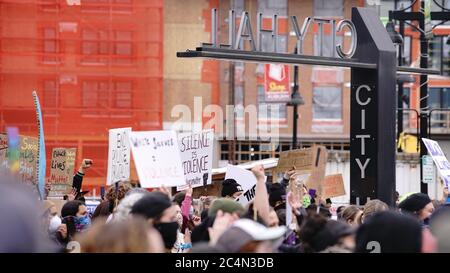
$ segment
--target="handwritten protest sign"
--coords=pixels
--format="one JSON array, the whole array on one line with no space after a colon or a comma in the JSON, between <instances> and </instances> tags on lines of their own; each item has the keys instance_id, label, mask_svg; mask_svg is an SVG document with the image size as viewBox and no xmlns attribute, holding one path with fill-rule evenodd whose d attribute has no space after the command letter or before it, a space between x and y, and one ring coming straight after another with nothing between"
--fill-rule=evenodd
<instances>
[{"instance_id":1,"label":"handwritten protest sign","mask_svg":"<svg viewBox=\"0 0 450 273\"><path fill-rule=\"evenodd\" d=\"M243 193L236 201L240 203L244 206L254 199L255 195L257 179L252 172L236 166L228 165L226 170L225 179L234 179L239 184L240 184L243 190Z\"/></svg>"},{"instance_id":2,"label":"handwritten protest sign","mask_svg":"<svg viewBox=\"0 0 450 273\"><path fill-rule=\"evenodd\" d=\"M20 163L19 176L22 182L31 184L36 186L37 182L37 166L38 144L38 139L33 137L24 136L20 136L20 144L19 149L20 153L19 160Z\"/></svg>"},{"instance_id":3,"label":"handwritten protest sign","mask_svg":"<svg viewBox=\"0 0 450 273\"><path fill-rule=\"evenodd\" d=\"M54 148L52 152L52 157L50 173L49 182L53 184L72 184L76 153L76 148Z\"/></svg>"},{"instance_id":4,"label":"handwritten protest sign","mask_svg":"<svg viewBox=\"0 0 450 273\"><path fill-rule=\"evenodd\" d=\"M146 188L159 187L163 185L168 187L185 185L185 181L176 134L174 131L144 131L142 132L130 132L129 138L132 152L141 186Z\"/></svg>"},{"instance_id":5,"label":"handwritten protest sign","mask_svg":"<svg viewBox=\"0 0 450 273\"><path fill-rule=\"evenodd\" d=\"M330 175L325 177L323 185L323 190L322 195L324 199L329 198L335 197L342 196L346 194L342 174L336 174L334 175Z\"/></svg>"},{"instance_id":6,"label":"handwritten protest sign","mask_svg":"<svg viewBox=\"0 0 450 273\"><path fill-rule=\"evenodd\" d=\"M109 145L108 158L107 181L107 186L117 182L122 181L128 181L130 177L130 148L129 135L131 131L131 128L120 128L109 130Z\"/></svg>"},{"instance_id":7,"label":"handwritten protest sign","mask_svg":"<svg viewBox=\"0 0 450 273\"><path fill-rule=\"evenodd\" d=\"M212 170L213 139L214 137L213 130L205 130L198 133L183 133L178 135L178 139L183 169L186 181L186 185L177 187L177 190L184 190L190 185L194 188L211 184Z\"/></svg>"},{"instance_id":8,"label":"handwritten protest sign","mask_svg":"<svg viewBox=\"0 0 450 273\"><path fill-rule=\"evenodd\" d=\"M296 170L308 170L312 173L305 183L308 188L317 190L320 193L322 193L322 184L325 177L325 170L327 159L327 152L326 147L322 146L313 146L313 147L306 149L287 151L281 153L276 170L278 172L283 172L291 170L294 166Z\"/></svg>"},{"instance_id":9,"label":"handwritten protest sign","mask_svg":"<svg viewBox=\"0 0 450 273\"><path fill-rule=\"evenodd\" d=\"M446 186L447 188L450 182L450 164L446 157L444 153L437 142L429 139L423 138L422 137L422 141L423 141L437 168L440 175Z\"/></svg>"},{"instance_id":10,"label":"handwritten protest sign","mask_svg":"<svg viewBox=\"0 0 450 273\"><path fill-rule=\"evenodd\" d=\"M1 135L0 133L0 169L2 170L6 170L8 167L8 163L7 154L8 148L7 135L2 133Z\"/></svg>"}]
</instances>

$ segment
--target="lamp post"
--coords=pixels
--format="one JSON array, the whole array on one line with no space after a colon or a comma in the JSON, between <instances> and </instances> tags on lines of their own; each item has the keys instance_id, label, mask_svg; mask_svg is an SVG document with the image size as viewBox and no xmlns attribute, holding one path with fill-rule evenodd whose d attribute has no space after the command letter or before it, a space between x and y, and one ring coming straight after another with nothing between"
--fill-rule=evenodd
<instances>
[{"instance_id":1,"label":"lamp post","mask_svg":"<svg viewBox=\"0 0 450 273\"><path fill-rule=\"evenodd\" d=\"M297 147L297 138L298 118L299 118L298 111L298 106L304 104L304 100L299 92L298 77L298 66L294 66L294 73L293 86L292 90L291 99L287 104L287 106L292 106L293 108L293 128L292 145L292 149L296 149ZM296 47L295 52L297 55L297 49Z\"/></svg>"}]
</instances>

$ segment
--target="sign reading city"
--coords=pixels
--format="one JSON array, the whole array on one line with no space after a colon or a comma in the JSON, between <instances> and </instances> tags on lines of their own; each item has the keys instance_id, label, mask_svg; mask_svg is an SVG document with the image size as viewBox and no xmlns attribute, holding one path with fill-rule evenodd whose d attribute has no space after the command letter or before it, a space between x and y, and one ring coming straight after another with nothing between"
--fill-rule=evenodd
<instances>
[{"instance_id":1,"label":"sign reading city","mask_svg":"<svg viewBox=\"0 0 450 273\"><path fill-rule=\"evenodd\" d=\"M270 35L273 46L273 52L278 52L279 37L278 32L278 15L272 15L272 26L269 30L263 27L263 13L257 13L256 34L256 40L253 34L254 31L250 21L249 12L245 11L242 12L237 34L236 31L236 12L233 10L229 10L228 25L229 32L227 44L220 44L217 39L218 35L218 15L216 9L212 9L211 37L212 36L211 46L217 48L240 50L244 50L244 43L241 41L248 41L252 51L262 51L263 38L263 34ZM337 55L342 58L351 58L355 52L356 49L357 35L355 26L352 21L345 19L338 21L334 19L316 18L306 17L303 21L301 28L296 16L290 16L290 20L292 25L296 40L297 54L303 54L303 43L308 33L312 28L312 24L317 24L318 28L317 34L321 42L324 41L325 27L329 26L331 30L331 37L334 48L333 52L333 56ZM344 53L342 42L337 42L337 35L347 27L352 39L350 49Z\"/></svg>"},{"instance_id":2,"label":"sign reading city","mask_svg":"<svg viewBox=\"0 0 450 273\"><path fill-rule=\"evenodd\" d=\"M143 131L139 132L129 132L129 139L132 153L141 186L145 188L153 188L163 186L169 187L185 185L185 179L183 171L177 137L175 131Z\"/></svg>"},{"instance_id":3,"label":"sign reading city","mask_svg":"<svg viewBox=\"0 0 450 273\"><path fill-rule=\"evenodd\" d=\"M213 141L214 135L213 130L205 130L201 132L187 133L182 133L178 135L178 139L184 175L186 180L186 185L177 187L177 190L185 190L190 184L192 188L211 184L212 172L212 167Z\"/></svg>"},{"instance_id":4,"label":"sign reading city","mask_svg":"<svg viewBox=\"0 0 450 273\"><path fill-rule=\"evenodd\" d=\"M130 148L129 135L131 131L131 128L120 128L109 130L109 143L108 158L107 181L107 186L117 182L129 180L130 176Z\"/></svg>"},{"instance_id":5,"label":"sign reading city","mask_svg":"<svg viewBox=\"0 0 450 273\"><path fill-rule=\"evenodd\" d=\"M426 147L436 166L441 177L444 182L447 188L450 182L450 164L446 157L444 153L437 142L429 139L423 138L422 139L422 140Z\"/></svg>"},{"instance_id":6,"label":"sign reading city","mask_svg":"<svg viewBox=\"0 0 450 273\"><path fill-rule=\"evenodd\" d=\"M396 140L396 102L391 98L396 91L396 73L401 72L425 74L439 74L439 71L412 67L397 67L395 46L376 12L370 8L353 7L351 20L346 19L338 20L331 18L305 18L301 26L296 16L289 16L296 47L286 50L293 53L280 53L277 46L279 41L278 30L278 15L271 16L271 27L263 26L263 13L257 13L256 28L252 27L248 12L244 11L241 15L237 32L236 31L236 14L232 9L228 14L228 40L225 44L218 41L218 31L219 27L217 9L211 11L211 42L202 44L194 50L188 50L184 52L177 52L177 57L188 58L197 57L233 61L243 61L272 64L291 65L301 64L346 67L351 67L350 130L350 201L353 205L358 202L363 205L369 199L380 199L390 205L394 205ZM304 55L303 50L304 41L314 26L319 47L317 56ZM321 44L323 43L325 28L329 29L332 49L331 56L324 57ZM263 51L263 43L272 43L272 52ZM337 35L343 35L350 39L337 39ZM275 73L280 79L283 73Z\"/></svg>"}]
</instances>

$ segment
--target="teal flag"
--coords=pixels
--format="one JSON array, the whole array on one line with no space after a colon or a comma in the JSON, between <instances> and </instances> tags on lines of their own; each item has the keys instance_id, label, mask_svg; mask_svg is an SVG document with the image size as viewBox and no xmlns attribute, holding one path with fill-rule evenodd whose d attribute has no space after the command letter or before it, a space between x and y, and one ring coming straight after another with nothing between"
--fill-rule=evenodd
<instances>
[{"instance_id":1,"label":"teal flag","mask_svg":"<svg viewBox=\"0 0 450 273\"><path fill-rule=\"evenodd\" d=\"M38 128L38 139L37 174L37 185L41 200L45 199L45 186L46 164L46 158L45 145L43 125L41 109L38 96L35 90L32 92L35 104L37 120Z\"/></svg>"}]
</instances>

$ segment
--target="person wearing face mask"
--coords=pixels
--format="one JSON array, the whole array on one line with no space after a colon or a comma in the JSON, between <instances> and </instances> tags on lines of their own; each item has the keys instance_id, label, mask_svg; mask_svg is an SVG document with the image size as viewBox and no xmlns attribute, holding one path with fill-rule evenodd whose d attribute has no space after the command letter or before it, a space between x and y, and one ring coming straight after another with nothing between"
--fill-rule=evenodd
<instances>
[{"instance_id":1,"label":"person wearing face mask","mask_svg":"<svg viewBox=\"0 0 450 273\"><path fill-rule=\"evenodd\" d=\"M143 197L134 204L131 210L131 214L134 215L144 217L160 234L163 240L165 246L166 252L170 253L177 239L179 228L179 224L177 220L178 210L176 205L173 205L169 197L165 194L161 192L151 192Z\"/></svg>"},{"instance_id":2,"label":"person wearing face mask","mask_svg":"<svg viewBox=\"0 0 450 273\"><path fill-rule=\"evenodd\" d=\"M428 225L429 218L434 211L434 207L432 202L428 195L421 193L415 193L410 195L409 195L400 202L398 206L402 213L411 214L415 216L421 222L422 226L427 227Z\"/></svg>"},{"instance_id":3,"label":"person wearing face mask","mask_svg":"<svg viewBox=\"0 0 450 273\"><path fill-rule=\"evenodd\" d=\"M78 200L73 200L65 203L61 210L61 215L63 219L62 222L67 225L67 233L69 242L76 233L83 232L89 228L91 220L88 213L87 208L84 203Z\"/></svg>"},{"instance_id":4,"label":"person wearing face mask","mask_svg":"<svg viewBox=\"0 0 450 273\"><path fill-rule=\"evenodd\" d=\"M44 212L43 217L45 230L46 230L51 241L55 243L59 248L63 249L68 242L67 239L68 239L67 232L67 228L66 224L63 224L60 217L58 216L56 207L54 203L48 200L44 200Z\"/></svg>"}]
</instances>

